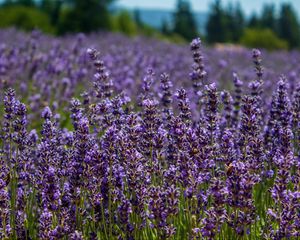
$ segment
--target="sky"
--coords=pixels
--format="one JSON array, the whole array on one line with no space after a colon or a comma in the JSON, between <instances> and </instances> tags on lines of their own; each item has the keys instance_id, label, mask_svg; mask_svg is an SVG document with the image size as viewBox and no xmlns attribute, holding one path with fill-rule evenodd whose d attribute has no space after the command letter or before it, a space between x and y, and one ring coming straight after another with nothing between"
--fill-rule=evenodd
<instances>
[{"instance_id":1,"label":"sky","mask_svg":"<svg viewBox=\"0 0 300 240\"><path fill-rule=\"evenodd\" d=\"M274 3L278 9L281 3L287 2L291 3L298 14L300 15L300 0L244 0L222 0L222 4L226 6L230 2L236 3L237 1L241 3L242 8L247 15L250 15L253 11L260 12L261 9L264 3ZM128 8L141 8L158 9L162 9L173 10L176 5L176 0L118 0L118 5ZM194 11L208 12L210 4L214 0L190 0L190 2Z\"/></svg>"}]
</instances>

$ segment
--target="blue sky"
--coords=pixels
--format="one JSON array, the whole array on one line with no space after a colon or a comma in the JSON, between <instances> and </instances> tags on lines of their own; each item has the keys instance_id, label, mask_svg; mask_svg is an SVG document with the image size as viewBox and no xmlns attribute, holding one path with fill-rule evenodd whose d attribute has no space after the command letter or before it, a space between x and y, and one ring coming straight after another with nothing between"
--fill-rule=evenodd
<instances>
[{"instance_id":1,"label":"blue sky","mask_svg":"<svg viewBox=\"0 0 300 240\"><path fill-rule=\"evenodd\" d=\"M249 14L253 11L259 12L261 9L264 3L274 3L278 7L281 3L286 2L292 3L293 6L299 16L300 8L300 0L244 0L222 0L223 5L227 5L227 3L231 2L235 2L239 1L245 13ZM118 5L123 6L129 8L137 8L166 9L170 10L174 9L176 4L176 0L117 0ZM190 0L193 10L198 11L208 11L210 4L214 0Z\"/></svg>"}]
</instances>

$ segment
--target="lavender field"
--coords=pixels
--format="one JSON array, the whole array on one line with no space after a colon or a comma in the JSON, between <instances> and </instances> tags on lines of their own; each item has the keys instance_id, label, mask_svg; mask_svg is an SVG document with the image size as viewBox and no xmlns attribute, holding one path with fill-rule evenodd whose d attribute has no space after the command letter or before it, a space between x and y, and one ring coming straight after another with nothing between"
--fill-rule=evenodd
<instances>
[{"instance_id":1,"label":"lavender field","mask_svg":"<svg viewBox=\"0 0 300 240\"><path fill-rule=\"evenodd\" d=\"M0 137L0 239L116 239L120 240L175 239L300 239L300 51L265 52L257 49L233 48L213 48L205 46L199 38L192 41L190 45L177 45L141 37L129 38L120 34L102 33L87 35L80 34L61 37L51 37L36 31L27 34L14 29L0 30Z\"/></svg>"}]
</instances>

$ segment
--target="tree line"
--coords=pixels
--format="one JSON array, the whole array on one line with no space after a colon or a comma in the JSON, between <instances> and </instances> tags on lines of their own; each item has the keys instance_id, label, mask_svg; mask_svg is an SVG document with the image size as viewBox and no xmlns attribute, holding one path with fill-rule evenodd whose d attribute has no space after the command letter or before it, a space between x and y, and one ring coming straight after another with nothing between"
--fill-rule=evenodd
<instances>
[{"instance_id":1,"label":"tree line","mask_svg":"<svg viewBox=\"0 0 300 240\"><path fill-rule=\"evenodd\" d=\"M2 12L8 13L4 17L5 21L14 23L18 27L24 28L24 29L33 27L35 25L43 30L47 29L48 30L52 28L52 32L58 34L64 34L68 32L91 32L100 29L106 29L108 30L112 28L112 23L108 9L108 7L114 0L58 0L43 0L39 1L31 0L5 0L1 7ZM43 26L38 26L39 19L43 19Z\"/></svg>"},{"instance_id":2,"label":"tree line","mask_svg":"<svg viewBox=\"0 0 300 240\"><path fill-rule=\"evenodd\" d=\"M206 29L205 38L208 43L240 43L252 47L264 47L269 49L278 48L300 48L300 26L297 18L297 14L290 3L282 3L278 12L274 4L270 3L264 5L260 14L254 13L248 18L245 15L239 3L240 2L230 3L226 6L223 6L221 0L215 0L211 5L209 9L208 18L205 29ZM174 28L173 30L189 40L197 34L197 28L188 0L178 0L175 15Z\"/></svg>"},{"instance_id":3,"label":"tree line","mask_svg":"<svg viewBox=\"0 0 300 240\"><path fill-rule=\"evenodd\" d=\"M177 0L172 24L164 21L160 30L161 33L143 23L137 10L131 15L126 10L115 13L111 8L112 4L116 0L42 0L38 1L32 0L4 0L0 8L0 27L12 25L28 30L36 27L46 32L62 35L71 32L89 32L98 31L99 29L111 31L120 31L130 35L138 34L155 35L159 37L166 36L173 39L184 39L188 41L200 35L209 43L229 43L242 44L251 47L263 47L268 49L289 48L300 48L300 26L298 21L296 12L290 3L282 3L278 10L273 3L265 4L259 14L253 13L250 17L246 17L239 3L230 3L225 7L220 0L214 0L210 7L204 33L199 33L191 5L188 0Z\"/></svg>"},{"instance_id":4,"label":"tree line","mask_svg":"<svg viewBox=\"0 0 300 240\"><path fill-rule=\"evenodd\" d=\"M183 37L173 34L164 35L159 31L143 23L138 10L132 13L122 9L115 9L112 4L118 0L4 0L0 6L0 28L12 26L29 31L37 28L47 33L58 35L62 35L70 33L82 32L86 33L98 31L108 31L121 32L130 36L139 34L175 42L184 42Z\"/></svg>"},{"instance_id":5,"label":"tree line","mask_svg":"<svg viewBox=\"0 0 300 240\"><path fill-rule=\"evenodd\" d=\"M282 3L278 11L273 3L269 3L264 5L260 14L254 13L247 19L239 4L234 5L230 4L226 7L223 6L220 0L215 0L211 7L206 27L207 35L207 41L212 43L215 42L232 42L236 43L241 42L251 42L251 37L258 42L269 44L286 45L290 48L298 48L300 45L300 26L297 18L297 14L290 3Z\"/></svg>"}]
</instances>

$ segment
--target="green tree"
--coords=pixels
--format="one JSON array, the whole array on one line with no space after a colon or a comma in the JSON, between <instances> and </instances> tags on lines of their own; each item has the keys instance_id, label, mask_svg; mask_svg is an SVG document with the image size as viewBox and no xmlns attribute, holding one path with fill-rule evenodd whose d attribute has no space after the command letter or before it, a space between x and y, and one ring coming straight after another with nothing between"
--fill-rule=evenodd
<instances>
[{"instance_id":1,"label":"green tree","mask_svg":"<svg viewBox=\"0 0 300 240\"><path fill-rule=\"evenodd\" d=\"M143 23L141 19L140 13L139 9L135 9L133 13L134 17L134 20L137 26L139 27L143 27L144 24Z\"/></svg>"},{"instance_id":2,"label":"green tree","mask_svg":"<svg viewBox=\"0 0 300 240\"><path fill-rule=\"evenodd\" d=\"M194 38L198 35L196 22L193 15L189 1L185 0L177 0L177 5L176 10L174 16L174 27L173 32L178 34L185 38L186 40L190 40Z\"/></svg>"},{"instance_id":3,"label":"green tree","mask_svg":"<svg viewBox=\"0 0 300 240\"><path fill-rule=\"evenodd\" d=\"M248 27L251 28L256 28L260 27L260 20L256 13L252 13L252 15L251 15L247 24Z\"/></svg>"},{"instance_id":4,"label":"green tree","mask_svg":"<svg viewBox=\"0 0 300 240\"><path fill-rule=\"evenodd\" d=\"M244 29L245 25L245 21L244 14L239 3L235 4L237 5L232 5L230 2L225 11L224 10L225 19L225 23L223 27L225 28L225 41L237 42L241 37L243 34Z\"/></svg>"},{"instance_id":5,"label":"green tree","mask_svg":"<svg viewBox=\"0 0 300 240\"><path fill-rule=\"evenodd\" d=\"M163 19L161 28L161 32L166 35L169 35L171 32L170 27L166 19Z\"/></svg>"},{"instance_id":6,"label":"green tree","mask_svg":"<svg viewBox=\"0 0 300 240\"><path fill-rule=\"evenodd\" d=\"M54 30L50 23L48 16L44 13L35 8L16 5L15 6L13 5L14 6L9 6L0 9L0 28L8 27L10 26L14 26L21 29L30 31L36 28L48 33L53 33Z\"/></svg>"},{"instance_id":7,"label":"green tree","mask_svg":"<svg viewBox=\"0 0 300 240\"><path fill-rule=\"evenodd\" d=\"M238 1L235 7L234 14L235 18L234 25L234 27L233 41L238 41L240 39L244 32L245 24L245 19L244 12L243 12L241 7Z\"/></svg>"},{"instance_id":8,"label":"green tree","mask_svg":"<svg viewBox=\"0 0 300 240\"><path fill-rule=\"evenodd\" d=\"M20 0L16 1L16 4L28 7L34 7L35 5L35 4L34 0Z\"/></svg>"},{"instance_id":9,"label":"green tree","mask_svg":"<svg viewBox=\"0 0 300 240\"><path fill-rule=\"evenodd\" d=\"M275 14L275 8L274 4L265 4L262 10L261 17L260 16L260 21L259 25L263 28L268 28L275 32L277 32L277 20Z\"/></svg>"},{"instance_id":10,"label":"green tree","mask_svg":"<svg viewBox=\"0 0 300 240\"><path fill-rule=\"evenodd\" d=\"M50 0L42 0L40 4L40 9L47 14L48 14L49 17L52 25L56 26L58 24L59 20L60 13L63 2L62 0L54 0L56 1Z\"/></svg>"},{"instance_id":11,"label":"green tree","mask_svg":"<svg viewBox=\"0 0 300 240\"><path fill-rule=\"evenodd\" d=\"M62 34L68 32L90 32L95 31L101 29L110 29L111 25L110 16L108 11L108 7L114 0L68 0L70 7L62 12L61 19L59 25L59 33Z\"/></svg>"},{"instance_id":12,"label":"green tree","mask_svg":"<svg viewBox=\"0 0 300 240\"><path fill-rule=\"evenodd\" d=\"M212 4L210 8L211 10L209 13L208 20L206 25L207 41L211 43L218 42L225 42L227 37L226 28L227 23L226 14L222 7L221 2L220 0L215 0Z\"/></svg>"},{"instance_id":13,"label":"green tree","mask_svg":"<svg viewBox=\"0 0 300 240\"><path fill-rule=\"evenodd\" d=\"M281 38L286 40L289 44L290 48L300 47L300 27L298 22L296 13L293 8L291 4L287 3L285 3L281 5L280 16L278 22L278 34Z\"/></svg>"}]
</instances>

